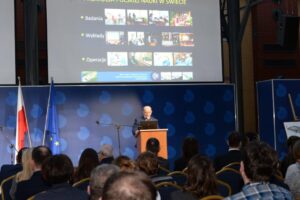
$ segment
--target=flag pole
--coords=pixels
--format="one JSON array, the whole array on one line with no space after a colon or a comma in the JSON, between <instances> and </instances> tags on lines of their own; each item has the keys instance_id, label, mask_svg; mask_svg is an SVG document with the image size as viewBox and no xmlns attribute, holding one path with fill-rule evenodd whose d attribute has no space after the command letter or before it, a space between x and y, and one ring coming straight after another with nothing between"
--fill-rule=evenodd
<instances>
[{"instance_id":1,"label":"flag pole","mask_svg":"<svg viewBox=\"0 0 300 200\"><path fill-rule=\"evenodd\" d=\"M22 95L22 99L21 99L24 104L24 110L25 118L27 129L28 138L29 142L29 147L32 148L32 144L29 128L27 118L25 105L23 97L23 92ZM20 89L22 90L21 87L21 83L20 76L18 76L18 80Z\"/></svg>"},{"instance_id":2,"label":"flag pole","mask_svg":"<svg viewBox=\"0 0 300 200\"><path fill-rule=\"evenodd\" d=\"M51 81L49 89L49 93L48 97L47 108L45 122L44 128L43 139L42 145L45 145L46 135L46 129L48 122L48 118L47 120L49 109L50 101L51 87L51 86L53 82L53 77L51 77Z\"/></svg>"}]
</instances>

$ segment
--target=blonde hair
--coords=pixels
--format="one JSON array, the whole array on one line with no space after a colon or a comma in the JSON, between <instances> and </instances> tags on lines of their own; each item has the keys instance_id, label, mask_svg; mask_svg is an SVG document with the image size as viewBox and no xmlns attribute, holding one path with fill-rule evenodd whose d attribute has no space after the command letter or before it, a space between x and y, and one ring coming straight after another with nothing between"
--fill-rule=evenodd
<instances>
[{"instance_id":1,"label":"blonde hair","mask_svg":"<svg viewBox=\"0 0 300 200\"><path fill-rule=\"evenodd\" d=\"M28 148L30 149L27 149L23 152L22 161L23 170L22 171L17 173L16 178L16 182L24 181L30 179L33 173L33 170L31 166L32 154L32 148Z\"/></svg>"}]
</instances>

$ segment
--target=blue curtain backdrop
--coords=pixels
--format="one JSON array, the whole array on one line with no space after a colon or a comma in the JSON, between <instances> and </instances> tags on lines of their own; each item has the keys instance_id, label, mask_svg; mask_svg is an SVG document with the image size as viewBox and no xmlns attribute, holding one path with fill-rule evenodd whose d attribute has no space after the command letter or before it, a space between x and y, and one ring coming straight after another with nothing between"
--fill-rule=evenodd
<instances>
[{"instance_id":1,"label":"blue curtain backdrop","mask_svg":"<svg viewBox=\"0 0 300 200\"><path fill-rule=\"evenodd\" d=\"M159 119L160 128L168 128L168 156L172 163L181 153L181 146L183 139L187 136L195 136L199 140L201 152L211 157L228 150L225 141L229 132L235 129L235 113L234 86L230 84L205 84L201 85L176 85L130 86L56 86L56 107L58 115L61 148L61 152L70 156L76 166L80 155L86 147L92 147L98 151L102 144L109 143L114 146L114 155L118 156L117 131L114 126L104 124L119 124L124 125L120 131L122 153L136 159L135 139L132 135L131 128L135 118L141 115L143 105L151 105L153 109L153 115ZM34 146L40 145L42 142L49 90L49 86L37 86L35 87L23 87L23 93L32 141ZM1 164L10 162L10 152L9 143L14 141L15 134L17 91L17 87L0 87L0 125L5 126L0 134L0 142Z\"/></svg>"}]
</instances>

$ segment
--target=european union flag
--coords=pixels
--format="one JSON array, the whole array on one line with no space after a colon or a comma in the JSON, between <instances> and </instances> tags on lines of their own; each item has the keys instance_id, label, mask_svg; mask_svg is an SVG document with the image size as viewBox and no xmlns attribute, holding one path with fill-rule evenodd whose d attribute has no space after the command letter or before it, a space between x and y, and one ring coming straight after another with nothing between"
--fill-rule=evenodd
<instances>
[{"instance_id":1,"label":"european union flag","mask_svg":"<svg viewBox=\"0 0 300 200\"><path fill-rule=\"evenodd\" d=\"M54 84L52 79L51 81L48 103L47 110L47 111L44 134L43 144L49 147L51 150L53 154L59 154L60 152L60 139L59 134L58 119L56 107L56 103L55 96L56 94Z\"/></svg>"}]
</instances>

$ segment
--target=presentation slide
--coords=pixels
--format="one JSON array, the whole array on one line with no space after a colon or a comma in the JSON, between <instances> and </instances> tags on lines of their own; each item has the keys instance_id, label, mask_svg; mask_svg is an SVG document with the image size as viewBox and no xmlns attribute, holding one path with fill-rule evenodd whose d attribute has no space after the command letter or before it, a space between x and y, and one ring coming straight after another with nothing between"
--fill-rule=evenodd
<instances>
[{"instance_id":1,"label":"presentation slide","mask_svg":"<svg viewBox=\"0 0 300 200\"><path fill-rule=\"evenodd\" d=\"M0 84L16 84L15 65L15 26L14 5L14 1L12 0L0 0L0 55Z\"/></svg>"},{"instance_id":2,"label":"presentation slide","mask_svg":"<svg viewBox=\"0 0 300 200\"><path fill-rule=\"evenodd\" d=\"M48 0L47 5L48 55L48 66L49 82L52 76L56 83L151 83L165 82L172 83L197 82L222 82L223 78L220 24L220 9L219 0Z\"/></svg>"}]
</instances>

